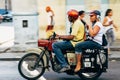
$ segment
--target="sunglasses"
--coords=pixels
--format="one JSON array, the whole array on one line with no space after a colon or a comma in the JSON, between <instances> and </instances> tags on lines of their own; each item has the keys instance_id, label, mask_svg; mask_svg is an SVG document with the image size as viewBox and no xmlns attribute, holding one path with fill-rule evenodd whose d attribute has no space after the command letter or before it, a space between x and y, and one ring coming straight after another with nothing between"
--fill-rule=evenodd
<instances>
[{"instance_id":1,"label":"sunglasses","mask_svg":"<svg viewBox=\"0 0 120 80\"><path fill-rule=\"evenodd\" d=\"M90 17L93 17L95 15L90 15Z\"/></svg>"}]
</instances>

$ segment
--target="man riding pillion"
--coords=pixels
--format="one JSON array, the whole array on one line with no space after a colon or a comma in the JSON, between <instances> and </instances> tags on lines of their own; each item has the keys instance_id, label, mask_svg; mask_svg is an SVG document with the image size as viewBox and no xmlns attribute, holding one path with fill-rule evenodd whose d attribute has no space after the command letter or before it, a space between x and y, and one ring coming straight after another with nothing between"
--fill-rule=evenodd
<instances>
[{"instance_id":1,"label":"man riding pillion","mask_svg":"<svg viewBox=\"0 0 120 80\"><path fill-rule=\"evenodd\" d=\"M70 10L69 12L68 10L68 14L67 12L69 22L73 23L72 24L71 34L69 35L58 35L56 36L60 39L63 39L64 41L57 42L53 43L52 47L55 54L59 62L61 67L59 72L62 72L67 70L71 68L70 67L65 59L63 54L62 51L74 49L74 48L76 44L84 41L84 34L85 32L83 23L79 20L78 15L79 17L78 11L74 10Z\"/></svg>"},{"instance_id":2,"label":"man riding pillion","mask_svg":"<svg viewBox=\"0 0 120 80\"><path fill-rule=\"evenodd\" d=\"M99 11L97 10L95 10L91 12L90 15L90 20L92 24L92 26L88 26L89 34L91 38L88 40L81 43L76 44L75 48L75 52L77 57L77 63L76 67L74 71L76 72L80 71L81 67L81 61L82 53L82 49L92 49L96 48L100 49L102 44L102 37L104 32L102 31L104 31L103 28L102 23L100 21L100 15L101 15Z\"/></svg>"}]
</instances>

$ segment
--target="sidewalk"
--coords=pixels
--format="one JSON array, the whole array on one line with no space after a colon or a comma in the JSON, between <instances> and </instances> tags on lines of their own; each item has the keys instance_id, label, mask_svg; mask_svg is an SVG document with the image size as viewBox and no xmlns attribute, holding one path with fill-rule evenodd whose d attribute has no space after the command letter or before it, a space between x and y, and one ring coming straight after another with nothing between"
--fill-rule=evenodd
<instances>
[{"instance_id":1,"label":"sidewalk","mask_svg":"<svg viewBox=\"0 0 120 80\"><path fill-rule=\"evenodd\" d=\"M21 52L17 53L1 53L0 56L0 61L18 61L21 57L25 55L27 53L21 53L23 52L19 53Z\"/></svg>"},{"instance_id":2,"label":"sidewalk","mask_svg":"<svg viewBox=\"0 0 120 80\"><path fill-rule=\"evenodd\" d=\"M109 60L111 61L114 60L112 61L116 60L119 60L120 62L120 51L111 51L111 55L109 55Z\"/></svg>"},{"instance_id":3,"label":"sidewalk","mask_svg":"<svg viewBox=\"0 0 120 80\"><path fill-rule=\"evenodd\" d=\"M0 60L3 61L14 61L19 60L22 56L26 54L26 52L24 51L12 51L11 48L13 47L10 46L8 47L0 48ZM111 55L109 55L109 60L120 60L120 40L118 40L113 44L114 45L110 47L111 49ZM5 45L9 44L7 43L5 44L3 45ZM0 44L0 46L1 46L1 45Z\"/></svg>"},{"instance_id":4,"label":"sidewalk","mask_svg":"<svg viewBox=\"0 0 120 80\"><path fill-rule=\"evenodd\" d=\"M22 56L26 54L26 52L24 51L20 51L22 52L18 51L14 51L16 52L10 51L10 48L3 48L5 49L0 49L0 61L14 61L19 60ZM119 60L120 62L120 47L116 48L116 47L111 48L114 50L110 52L112 53L109 55L109 59L110 61L113 60Z\"/></svg>"},{"instance_id":5,"label":"sidewalk","mask_svg":"<svg viewBox=\"0 0 120 80\"><path fill-rule=\"evenodd\" d=\"M24 52L8 52L6 53L0 53L0 61L16 61L20 60L20 58L26 54L28 53ZM120 55L119 51L111 51L111 55L109 55L108 54L109 58L110 61L115 60L119 60L120 62Z\"/></svg>"}]
</instances>

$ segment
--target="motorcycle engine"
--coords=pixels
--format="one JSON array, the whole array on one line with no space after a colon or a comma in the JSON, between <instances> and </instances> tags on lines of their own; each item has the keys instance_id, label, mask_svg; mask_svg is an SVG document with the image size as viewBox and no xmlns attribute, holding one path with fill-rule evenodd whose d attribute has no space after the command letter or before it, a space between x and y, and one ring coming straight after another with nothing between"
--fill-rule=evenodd
<instances>
[{"instance_id":1,"label":"motorcycle engine","mask_svg":"<svg viewBox=\"0 0 120 80\"><path fill-rule=\"evenodd\" d=\"M67 58L69 65L76 65L76 57L75 53L67 53Z\"/></svg>"}]
</instances>

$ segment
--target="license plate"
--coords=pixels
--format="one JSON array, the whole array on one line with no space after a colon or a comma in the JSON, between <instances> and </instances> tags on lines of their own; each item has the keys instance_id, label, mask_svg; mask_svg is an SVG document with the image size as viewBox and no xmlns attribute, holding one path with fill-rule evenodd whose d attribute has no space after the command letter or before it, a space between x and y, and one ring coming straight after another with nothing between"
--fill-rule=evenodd
<instances>
[{"instance_id":1,"label":"license plate","mask_svg":"<svg viewBox=\"0 0 120 80\"><path fill-rule=\"evenodd\" d=\"M91 67L91 62L84 62L84 66L87 67Z\"/></svg>"}]
</instances>

